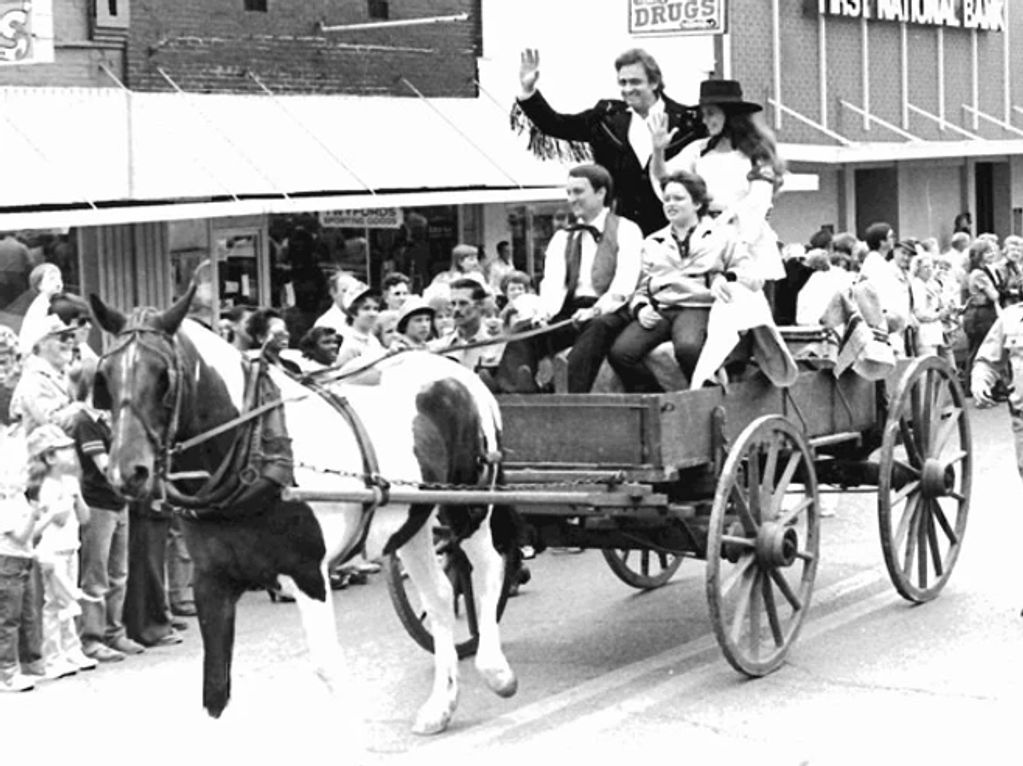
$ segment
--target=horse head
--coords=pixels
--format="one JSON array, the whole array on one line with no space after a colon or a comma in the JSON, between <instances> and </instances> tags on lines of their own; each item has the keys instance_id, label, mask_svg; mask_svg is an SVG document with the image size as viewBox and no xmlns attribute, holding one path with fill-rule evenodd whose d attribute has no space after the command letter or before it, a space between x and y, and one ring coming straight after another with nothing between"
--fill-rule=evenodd
<instances>
[{"instance_id":1,"label":"horse head","mask_svg":"<svg viewBox=\"0 0 1023 766\"><path fill-rule=\"evenodd\" d=\"M162 312L152 308L138 308L127 316L107 305L96 295L90 295L90 303L98 325L115 336L113 344L100 360L93 395L95 407L111 412L112 436L108 474L111 484L126 497L141 498L151 495L175 434L180 404L179 359L174 337L187 314L195 289L194 285L174 305Z\"/></svg>"}]
</instances>

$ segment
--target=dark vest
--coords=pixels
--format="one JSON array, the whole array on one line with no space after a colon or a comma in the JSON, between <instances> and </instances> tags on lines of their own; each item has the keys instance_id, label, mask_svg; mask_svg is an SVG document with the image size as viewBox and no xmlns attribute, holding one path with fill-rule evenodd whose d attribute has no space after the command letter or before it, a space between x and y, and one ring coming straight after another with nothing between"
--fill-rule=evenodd
<instances>
[{"instance_id":1,"label":"dark vest","mask_svg":"<svg viewBox=\"0 0 1023 766\"><path fill-rule=\"evenodd\" d=\"M607 292L616 272L619 246L618 241L619 216L609 212L606 217L603 235L597 246L591 272L591 280L595 293L600 296Z\"/></svg>"}]
</instances>

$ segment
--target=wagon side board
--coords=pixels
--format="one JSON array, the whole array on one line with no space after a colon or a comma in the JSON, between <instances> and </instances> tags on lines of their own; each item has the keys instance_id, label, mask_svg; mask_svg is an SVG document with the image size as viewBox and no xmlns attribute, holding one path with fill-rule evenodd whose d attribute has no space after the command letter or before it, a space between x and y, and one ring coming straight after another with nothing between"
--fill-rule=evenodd
<instances>
[{"instance_id":1,"label":"wagon side board","mask_svg":"<svg viewBox=\"0 0 1023 766\"><path fill-rule=\"evenodd\" d=\"M622 470L633 480L670 480L682 469L711 464L714 458L713 413L719 406L724 414L723 432L729 443L753 420L767 414L787 415L810 439L841 433L866 432L877 425L877 385L849 372L837 380L830 370L803 371L790 389L779 389L762 375L729 386L653 394L577 394L499 397L504 423L505 458L509 467L536 467L584 470Z\"/></svg>"}]
</instances>

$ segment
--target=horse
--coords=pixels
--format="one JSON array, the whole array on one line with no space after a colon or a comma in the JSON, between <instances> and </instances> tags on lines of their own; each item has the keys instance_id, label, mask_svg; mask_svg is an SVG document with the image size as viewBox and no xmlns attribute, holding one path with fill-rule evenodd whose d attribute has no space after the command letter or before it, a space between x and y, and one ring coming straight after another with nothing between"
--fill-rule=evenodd
<instances>
[{"instance_id":1,"label":"horse","mask_svg":"<svg viewBox=\"0 0 1023 766\"><path fill-rule=\"evenodd\" d=\"M355 502L301 502L285 499L280 485L264 481L256 494L184 513L186 539L195 565L194 590L203 647L203 706L211 717L219 718L229 703L236 604L245 590L277 588L282 580L293 587L315 672L335 694L342 687L343 667L328 579L328 564L357 550L361 538L370 558L396 550L422 600L434 634L434 680L430 694L418 711L411 730L420 735L445 731L456 709L459 689L452 586L436 559L431 519L440 511L459 538L472 567L473 589L477 595L479 643L475 664L488 687L507 698L517 691L517 679L502 650L497 622L497 606L504 577L502 552L514 547L515 527L512 508L500 506L467 507L382 503L374 509ZM335 399L348 402L356 417L347 421L327 399L271 364L265 367L280 395L269 407L282 414L293 453L294 483L301 488L333 492L367 488L367 451L375 452L380 478L409 484L440 483L489 487L499 479L501 420L497 403L480 379L459 364L427 352L409 352L380 363L377 385L333 385ZM96 406L110 411L112 434L108 474L113 486L128 498L151 498L180 485L180 476L218 476L235 448L240 426L230 427L246 410L246 356L187 315L194 287L166 311L142 307L126 315L89 296L96 323L115 338L99 362L93 395ZM198 443L185 450L173 449L190 439Z\"/></svg>"}]
</instances>

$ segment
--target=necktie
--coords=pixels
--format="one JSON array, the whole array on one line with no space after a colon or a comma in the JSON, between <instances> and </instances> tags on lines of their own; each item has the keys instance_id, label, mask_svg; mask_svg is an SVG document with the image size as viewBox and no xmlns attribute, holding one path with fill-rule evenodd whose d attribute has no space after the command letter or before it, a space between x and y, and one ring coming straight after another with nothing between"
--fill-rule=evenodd
<instances>
[{"instance_id":1,"label":"necktie","mask_svg":"<svg viewBox=\"0 0 1023 766\"><path fill-rule=\"evenodd\" d=\"M599 244L602 239L602 232L592 225L583 223L575 223L567 227L567 230L571 232L589 232L595 242Z\"/></svg>"},{"instance_id":2,"label":"necktie","mask_svg":"<svg viewBox=\"0 0 1023 766\"><path fill-rule=\"evenodd\" d=\"M582 231L574 231L570 229L568 235L568 239L566 247L566 271L565 284L568 294L568 299L571 300L578 285L580 271L582 244Z\"/></svg>"}]
</instances>

